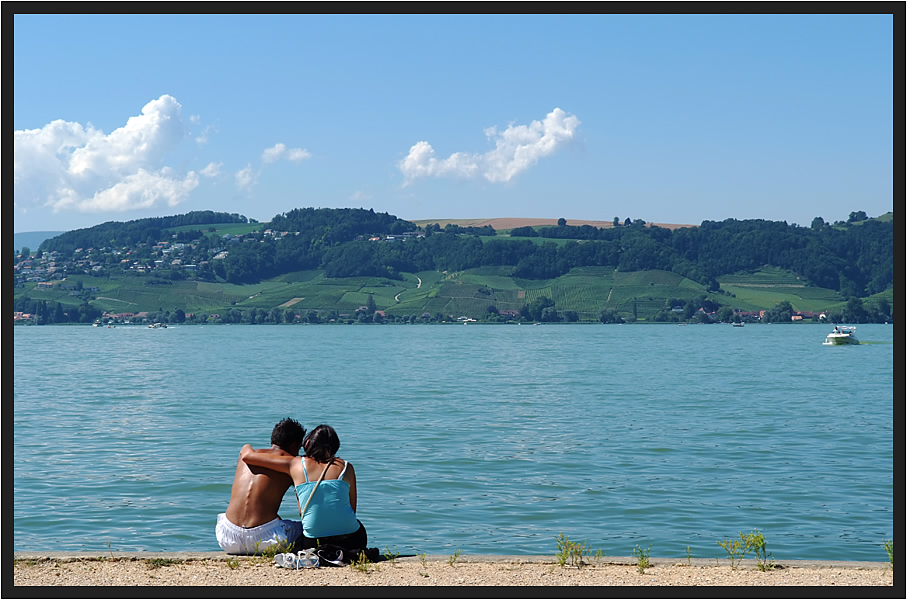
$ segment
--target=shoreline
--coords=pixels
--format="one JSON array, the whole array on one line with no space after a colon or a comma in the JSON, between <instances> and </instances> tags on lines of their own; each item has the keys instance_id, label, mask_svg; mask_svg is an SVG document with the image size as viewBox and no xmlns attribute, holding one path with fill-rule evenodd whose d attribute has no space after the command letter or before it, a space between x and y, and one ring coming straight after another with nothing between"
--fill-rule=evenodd
<instances>
[{"instance_id":1,"label":"shoreline","mask_svg":"<svg viewBox=\"0 0 907 600\"><path fill-rule=\"evenodd\" d=\"M386 586L675 586L714 586L737 585L760 586L893 586L893 566L887 562L827 561L794 560L777 562L774 569L761 572L755 559L745 559L733 569L727 559L649 558L651 566L641 571L633 557L584 557L584 566L560 566L554 556L445 555L384 557L378 562L346 567L326 567L296 571L277 567L272 560L261 557L231 556L218 552L23 552L14 552L14 586L196 586L219 585L248 586L273 585Z\"/></svg>"}]
</instances>

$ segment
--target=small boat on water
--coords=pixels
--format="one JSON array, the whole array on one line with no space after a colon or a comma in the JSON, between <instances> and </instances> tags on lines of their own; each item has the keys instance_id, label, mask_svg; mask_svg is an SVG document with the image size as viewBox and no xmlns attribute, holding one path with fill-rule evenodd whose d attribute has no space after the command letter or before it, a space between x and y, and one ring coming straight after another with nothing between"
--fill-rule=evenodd
<instances>
[{"instance_id":1,"label":"small boat on water","mask_svg":"<svg viewBox=\"0 0 907 600\"><path fill-rule=\"evenodd\" d=\"M828 334L822 345L845 345L860 344L859 340L855 336L855 327L851 326L835 326L832 332Z\"/></svg>"}]
</instances>

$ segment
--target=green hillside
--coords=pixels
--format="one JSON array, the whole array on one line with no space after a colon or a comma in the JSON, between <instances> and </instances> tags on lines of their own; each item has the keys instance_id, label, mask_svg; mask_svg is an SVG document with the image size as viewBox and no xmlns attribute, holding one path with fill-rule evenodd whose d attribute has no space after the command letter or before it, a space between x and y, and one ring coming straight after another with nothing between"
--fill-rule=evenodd
<instances>
[{"instance_id":1,"label":"green hillside","mask_svg":"<svg viewBox=\"0 0 907 600\"><path fill-rule=\"evenodd\" d=\"M823 311L844 301L837 292L823 288L807 286L801 278L792 273L780 269L768 267L758 271L725 276L720 278L721 289L735 296L736 305L742 309L753 311L772 307L781 302L788 301L796 311Z\"/></svg>"},{"instance_id":2,"label":"green hillside","mask_svg":"<svg viewBox=\"0 0 907 600\"><path fill-rule=\"evenodd\" d=\"M265 225L238 215L206 211L120 223L110 222L47 239L35 252L14 255L16 320L41 323L92 322L107 313L176 320L239 322L434 320L465 318L490 321L525 320L594 322L750 319L763 310L769 320L780 321L827 312L859 322L892 320L894 231L892 215L873 220L855 211L850 220L830 225L817 218L809 228L762 220L704 222L699 226L672 229L636 223L619 226L568 225L562 218L555 226L516 227L507 236L487 224L418 225L371 210L301 208L278 215Z\"/></svg>"},{"instance_id":3,"label":"green hillside","mask_svg":"<svg viewBox=\"0 0 907 600\"><path fill-rule=\"evenodd\" d=\"M110 313L173 312L180 308L187 313L222 314L230 310L286 311L304 316L309 311L317 311L321 319L351 316L372 299L377 310L385 311L390 320L441 314L445 320L464 316L480 320L486 317L489 306L501 311L518 311L538 298L549 297L560 314L573 310L581 321L597 321L603 308L613 310L626 320L651 321L672 302L676 304L707 297L719 305L746 311L766 310L785 300L797 311L834 310L845 301L836 291L804 286L794 274L774 268L722 278L720 291L709 293L703 286L674 273L658 270L623 273L608 267L582 267L554 279L532 280L509 277L509 267L484 267L451 273L432 271L404 274L402 280L374 277L327 278L320 270L299 271L250 285L195 281L162 282L148 278L71 276L68 281L79 280L84 289L98 288L90 296L92 305ZM22 292L34 300L58 301L71 307L83 302L62 289L45 290L30 284Z\"/></svg>"}]
</instances>

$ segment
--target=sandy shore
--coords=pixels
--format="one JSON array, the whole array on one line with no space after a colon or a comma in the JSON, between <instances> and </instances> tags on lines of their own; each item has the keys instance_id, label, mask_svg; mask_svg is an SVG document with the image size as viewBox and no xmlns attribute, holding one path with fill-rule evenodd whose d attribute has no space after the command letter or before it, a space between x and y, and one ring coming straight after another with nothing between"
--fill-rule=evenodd
<instances>
[{"instance_id":1,"label":"sandy shore","mask_svg":"<svg viewBox=\"0 0 907 600\"><path fill-rule=\"evenodd\" d=\"M796 561L779 564L775 570L761 572L753 561L746 561L735 568L714 559L652 559L652 566L640 572L631 558L618 557L587 558L588 564L581 567L559 566L554 557L458 556L399 557L360 567L332 567L295 571L284 569L265 559L252 557L231 557L216 553L143 553L103 555L36 553L15 553L14 586L254 586L290 585L321 586L724 586L893 586L893 568L886 563L863 563Z\"/></svg>"}]
</instances>

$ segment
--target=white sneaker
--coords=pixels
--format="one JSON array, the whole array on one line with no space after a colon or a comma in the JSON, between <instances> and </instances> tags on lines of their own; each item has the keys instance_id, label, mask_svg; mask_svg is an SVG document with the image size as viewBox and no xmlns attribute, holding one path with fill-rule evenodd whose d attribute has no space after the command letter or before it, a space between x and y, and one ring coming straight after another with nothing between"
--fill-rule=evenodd
<instances>
[{"instance_id":1,"label":"white sneaker","mask_svg":"<svg viewBox=\"0 0 907 600\"><path fill-rule=\"evenodd\" d=\"M307 549L298 552L297 561L297 568L315 568L319 566L319 558L313 549Z\"/></svg>"},{"instance_id":2,"label":"white sneaker","mask_svg":"<svg viewBox=\"0 0 907 600\"><path fill-rule=\"evenodd\" d=\"M288 553L280 553L275 555L274 560L278 567L297 569L299 568L299 562L296 554Z\"/></svg>"}]
</instances>

